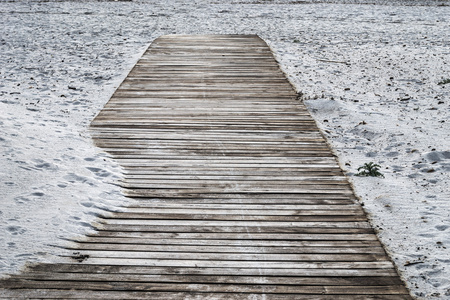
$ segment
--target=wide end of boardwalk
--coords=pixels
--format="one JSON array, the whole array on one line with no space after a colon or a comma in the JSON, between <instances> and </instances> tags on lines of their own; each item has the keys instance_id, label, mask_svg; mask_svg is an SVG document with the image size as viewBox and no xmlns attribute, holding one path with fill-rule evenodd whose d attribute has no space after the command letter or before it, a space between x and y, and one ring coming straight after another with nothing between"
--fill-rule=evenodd
<instances>
[{"instance_id":1,"label":"wide end of boardwalk","mask_svg":"<svg viewBox=\"0 0 450 300\"><path fill-rule=\"evenodd\" d=\"M136 200L122 212L105 212L96 223L97 232L83 239L74 240L58 263L34 265L29 271L0 282L1 298L30 299L345 299L410 299L409 294L373 231L347 180L311 117L280 69L266 43L255 35L211 35L191 36L173 35L157 38L92 123L92 134L96 143L118 161L124 170L122 185L124 194Z\"/></svg>"}]
</instances>

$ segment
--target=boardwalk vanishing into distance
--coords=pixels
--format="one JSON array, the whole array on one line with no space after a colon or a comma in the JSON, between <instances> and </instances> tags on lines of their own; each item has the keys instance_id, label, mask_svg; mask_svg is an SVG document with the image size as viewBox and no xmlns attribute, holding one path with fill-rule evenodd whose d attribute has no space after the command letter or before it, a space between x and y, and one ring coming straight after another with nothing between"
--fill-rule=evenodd
<instances>
[{"instance_id":1,"label":"boardwalk vanishing into distance","mask_svg":"<svg viewBox=\"0 0 450 300\"><path fill-rule=\"evenodd\" d=\"M121 212L105 212L94 225L98 229L96 233L74 241L69 249L77 255L57 263L35 265L27 271L0 282L0 298L80 299L412 299L376 236L336 160L313 120L279 67L266 43L255 35L201 35L195 36L169 35L155 40L91 125L92 135L97 145L109 153L123 168L122 188L125 195L135 200Z\"/></svg>"}]
</instances>

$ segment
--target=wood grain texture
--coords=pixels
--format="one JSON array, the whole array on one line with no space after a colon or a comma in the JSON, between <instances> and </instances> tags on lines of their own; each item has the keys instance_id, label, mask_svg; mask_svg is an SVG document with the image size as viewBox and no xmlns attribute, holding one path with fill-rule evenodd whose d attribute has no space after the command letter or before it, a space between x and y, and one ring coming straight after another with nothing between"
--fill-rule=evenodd
<instances>
[{"instance_id":1,"label":"wood grain texture","mask_svg":"<svg viewBox=\"0 0 450 300\"><path fill-rule=\"evenodd\" d=\"M92 123L91 132L96 145L111 155L122 166L123 176L118 183L126 196L133 199L130 205L118 211L105 208L92 225L97 230L83 237L67 239L58 263L43 263L30 266L27 271L0 281L0 299L310 299L412 299L376 236L332 152L303 104L279 67L266 43L255 35L168 35L155 40Z\"/></svg>"}]
</instances>

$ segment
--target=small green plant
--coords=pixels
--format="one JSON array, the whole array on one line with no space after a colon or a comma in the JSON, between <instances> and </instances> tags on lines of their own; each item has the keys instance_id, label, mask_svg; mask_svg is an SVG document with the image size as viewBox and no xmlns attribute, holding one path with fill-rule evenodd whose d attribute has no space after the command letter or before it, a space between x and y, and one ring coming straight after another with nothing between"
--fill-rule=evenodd
<instances>
[{"instance_id":1,"label":"small green plant","mask_svg":"<svg viewBox=\"0 0 450 300\"><path fill-rule=\"evenodd\" d=\"M446 78L448 79L441 79L443 80L439 82L438 85L442 85L449 84L450 82L450 78Z\"/></svg>"},{"instance_id":2,"label":"small green plant","mask_svg":"<svg viewBox=\"0 0 450 300\"><path fill-rule=\"evenodd\" d=\"M354 175L357 176L364 176L379 177L383 177L384 179L384 175L381 173L379 171L381 167L381 166L372 162L368 162L370 163L366 163L362 166L357 169L360 172Z\"/></svg>"}]
</instances>

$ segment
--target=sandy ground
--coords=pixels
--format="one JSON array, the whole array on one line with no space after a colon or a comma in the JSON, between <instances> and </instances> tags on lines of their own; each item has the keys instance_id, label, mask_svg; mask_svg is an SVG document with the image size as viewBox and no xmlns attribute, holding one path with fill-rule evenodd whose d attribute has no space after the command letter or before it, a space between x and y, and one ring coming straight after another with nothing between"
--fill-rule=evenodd
<instances>
[{"instance_id":1,"label":"sandy ground","mask_svg":"<svg viewBox=\"0 0 450 300\"><path fill-rule=\"evenodd\" d=\"M299 1L235 1L224 4L219 1L72 2L0 2L0 236L0 273L5 274L17 271L28 261L50 261L66 238L92 231L90 223L102 207L117 208L126 203L115 183L120 176L120 168L94 147L87 130L89 123L102 107L152 40L163 34L227 33L258 34L268 42L287 75L305 102L334 149L382 240L412 292L419 299L450 299L450 130L450 84L437 84L450 76L450 12L449 1L365 1L370 5L350 4L362 1L339 3L306 3ZM368 162L378 163L385 178L356 177L357 168Z\"/></svg>"}]
</instances>

